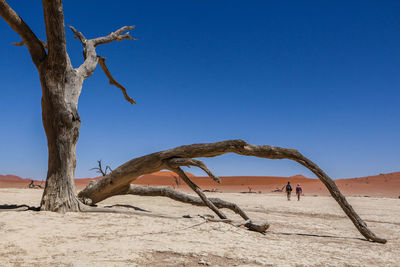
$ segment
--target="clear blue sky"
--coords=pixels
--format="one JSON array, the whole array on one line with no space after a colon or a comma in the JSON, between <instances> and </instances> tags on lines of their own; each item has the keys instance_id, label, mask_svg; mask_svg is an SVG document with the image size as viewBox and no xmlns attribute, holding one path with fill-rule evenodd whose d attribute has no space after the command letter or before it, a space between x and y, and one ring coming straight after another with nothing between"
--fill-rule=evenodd
<instances>
[{"instance_id":1,"label":"clear blue sky","mask_svg":"<svg viewBox=\"0 0 400 267\"><path fill-rule=\"evenodd\" d=\"M123 84L138 104L133 106L126 102L117 88L109 85L100 68L85 82L79 105L82 124L77 151L77 166L76 177L92 177L96 175L91 169L99 158L114 168L135 157L180 145L240 138L252 143L296 148L318 164L333 178L356 177L400 170L400 1L111 1L69 1L64 2L65 22L77 28L90 38L104 35L124 25L137 25L134 34L138 41L117 42L99 47L98 53L107 58L108 66L116 79ZM0 102L0 174L15 174L23 177L44 178L47 170L47 147L41 120L41 89L37 72L25 47L16 47L10 44L21 39L0 19L1 98ZM301 173L311 177L315 177L302 167L287 160L266 160L233 155L205 160L217 175L272 175L287 176ZM8 0L10 4L29 25L40 38L45 39L41 1L24 1ZM82 46L67 29L68 48L73 64L78 67L82 61ZM189 170L196 174L203 174L193 168Z\"/></svg>"}]
</instances>

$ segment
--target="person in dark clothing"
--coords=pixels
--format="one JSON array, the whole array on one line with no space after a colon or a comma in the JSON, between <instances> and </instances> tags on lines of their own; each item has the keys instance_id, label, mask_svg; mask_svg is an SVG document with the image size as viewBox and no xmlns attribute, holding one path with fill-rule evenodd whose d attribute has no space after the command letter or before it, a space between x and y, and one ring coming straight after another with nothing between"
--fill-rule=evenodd
<instances>
[{"instance_id":1,"label":"person in dark clothing","mask_svg":"<svg viewBox=\"0 0 400 267\"><path fill-rule=\"evenodd\" d=\"M301 186L300 185L299 183L296 188L296 193L298 200L299 201L303 191L302 190Z\"/></svg>"},{"instance_id":2,"label":"person in dark clothing","mask_svg":"<svg viewBox=\"0 0 400 267\"><path fill-rule=\"evenodd\" d=\"M287 183L289 184L287 184L285 189L287 196L287 200L290 201L292 189L290 182Z\"/></svg>"}]
</instances>

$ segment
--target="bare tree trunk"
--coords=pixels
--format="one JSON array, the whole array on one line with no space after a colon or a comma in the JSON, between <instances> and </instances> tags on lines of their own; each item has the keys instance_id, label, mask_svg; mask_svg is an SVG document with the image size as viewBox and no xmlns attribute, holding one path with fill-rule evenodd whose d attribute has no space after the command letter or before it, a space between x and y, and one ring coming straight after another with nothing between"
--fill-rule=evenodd
<instances>
[{"instance_id":1,"label":"bare tree trunk","mask_svg":"<svg viewBox=\"0 0 400 267\"><path fill-rule=\"evenodd\" d=\"M45 189L41 201L41 210L64 212L69 211L79 211L79 201L76 196L74 181L74 175L76 164L76 146L79 135L79 130L81 123L77 110L77 104L78 96L69 92L80 92L81 82L77 81L73 71L70 69L61 74L62 79L59 78L60 74L54 78L52 70L45 70L41 74L41 80L43 92L42 101L42 115L43 123L47 138L48 148L48 169Z\"/></svg>"}]
</instances>

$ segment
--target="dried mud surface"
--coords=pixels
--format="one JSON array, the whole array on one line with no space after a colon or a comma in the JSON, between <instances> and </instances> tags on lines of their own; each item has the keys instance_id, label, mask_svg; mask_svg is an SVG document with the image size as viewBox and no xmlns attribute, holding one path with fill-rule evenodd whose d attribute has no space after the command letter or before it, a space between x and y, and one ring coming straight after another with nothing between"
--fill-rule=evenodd
<instances>
[{"instance_id":1,"label":"dried mud surface","mask_svg":"<svg viewBox=\"0 0 400 267\"><path fill-rule=\"evenodd\" d=\"M306 196L300 201L287 201L282 194L207 193L211 196L238 203L254 220L266 220L272 225L265 235L239 228L223 223L206 223L190 228L186 228L203 220L199 218L178 220L119 214L70 213L62 214L47 212L23 211L0 211L0 266L251 266L397 266L400 261L400 199L364 197L349 197L349 202L377 235L387 238L389 242L384 245L365 241L332 198L324 196ZM100 205L121 204L133 205L149 211L175 215L183 215L212 214L207 208L191 206L160 197L119 196L103 201ZM39 205L42 189L0 189L0 204L16 204ZM239 220L237 216L229 211L224 211L229 217Z\"/></svg>"}]
</instances>

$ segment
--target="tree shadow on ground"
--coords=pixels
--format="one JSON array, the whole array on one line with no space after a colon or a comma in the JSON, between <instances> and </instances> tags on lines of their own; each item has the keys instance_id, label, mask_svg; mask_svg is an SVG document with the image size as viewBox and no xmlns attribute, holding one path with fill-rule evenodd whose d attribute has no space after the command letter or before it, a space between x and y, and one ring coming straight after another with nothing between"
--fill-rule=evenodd
<instances>
[{"instance_id":1,"label":"tree shadow on ground","mask_svg":"<svg viewBox=\"0 0 400 267\"><path fill-rule=\"evenodd\" d=\"M40 207L29 206L24 204L20 205L14 204L3 204L5 205L0 205L0 211L6 211L10 210L25 211L29 210L36 211L40 211Z\"/></svg>"},{"instance_id":2,"label":"tree shadow on ground","mask_svg":"<svg viewBox=\"0 0 400 267\"><path fill-rule=\"evenodd\" d=\"M113 204L115 205L103 206L106 208L120 207L133 209L136 210L146 212L150 212L150 211L134 206L126 204Z\"/></svg>"},{"instance_id":3,"label":"tree shadow on ground","mask_svg":"<svg viewBox=\"0 0 400 267\"><path fill-rule=\"evenodd\" d=\"M298 233L280 232L269 231L266 233L271 233L277 235L293 235L302 236L313 237L326 238L343 239L355 240L368 241L368 240L363 238L349 237L338 236L326 235L311 234L305 233Z\"/></svg>"}]
</instances>

